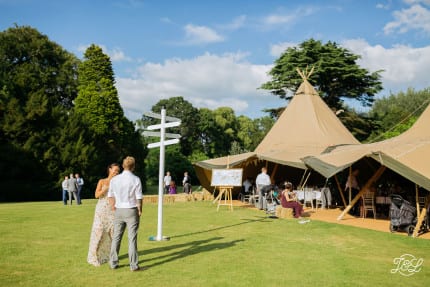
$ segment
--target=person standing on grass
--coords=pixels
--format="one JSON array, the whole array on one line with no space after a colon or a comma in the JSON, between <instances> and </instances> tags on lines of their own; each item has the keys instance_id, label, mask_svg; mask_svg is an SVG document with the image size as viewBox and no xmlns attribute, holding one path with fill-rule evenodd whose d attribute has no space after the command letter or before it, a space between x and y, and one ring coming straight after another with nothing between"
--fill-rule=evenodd
<instances>
[{"instance_id":1,"label":"person standing on grass","mask_svg":"<svg viewBox=\"0 0 430 287\"><path fill-rule=\"evenodd\" d=\"M265 200L264 196L266 191L269 191L269 187L271 186L271 181L270 177L267 173L267 168L262 166L261 173L257 175L255 183L256 183L258 195L258 207L261 211L263 209L264 205L263 201Z\"/></svg>"},{"instance_id":2,"label":"person standing on grass","mask_svg":"<svg viewBox=\"0 0 430 287\"><path fill-rule=\"evenodd\" d=\"M68 187L68 177L67 174L62 182L62 198L64 205L67 205L67 197L68 189L67 191Z\"/></svg>"},{"instance_id":3,"label":"person standing on grass","mask_svg":"<svg viewBox=\"0 0 430 287\"><path fill-rule=\"evenodd\" d=\"M95 209L95 213L90 238L89 249L87 258L87 262L92 265L98 266L109 261L113 232L113 225L114 215L108 201L107 195L111 179L120 172L120 167L118 163L113 163L108 166L108 174L107 178L100 179L98 182L95 193L95 198L99 198Z\"/></svg>"},{"instance_id":4,"label":"person standing on grass","mask_svg":"<svg viewBox=\"0 0 430 287\"><path fill-rule=\"evenodd\" d=\"M192 192L191 179L188 173L189 172L184 172L184 177L182 182L183 186L183 192L189 194L193 193Z\"/></svg>"},{"instance_id":5,"label":"person standing on grass","mask_svg":"<svg viewBox=\"0 0 430 287\"><path fill-rule=\"evenodd\" d=\"M80 205L81 203L81 193L84 183L84 181L82 177L77 173L76 172L75 176L77 183L77 204Z\"/></svg>"},{"instance_id":6,"label":"person standing on grass","mask_svg":"<svg viewBox=\"0 0 430 287\"><path fill-rule=\"evenodd\" d=\"M135 167L135 159L128 155L123 161L122 166L124 170L121 174L113 178L110 183L108 194L108 196L111 208L114 212L114 231L110 254L110 265L111 269L115 269L119 267L119 262L118 255L122 238L126 227L128 230L128 252L130 267L131 271L137 271L142 270L138 264L138 259L137 236L141 213L142 215L142 201L143 197L142 192L142 187L140 178L133 174Z\"/></svg>"},{"instance_id":7,"label":"person standing on grass","mask_svg":"<svg viewBox=\"0 0 430 287\"><path fill-rule=\"evenodd\" d=\"M70 202L71 206L72 204L72 195L75 200L77 203L77 182L73 175L73 173L71 173L68 180L68 184L67 188L69 196Z\"/></svg>"},{"instance_id":8,"label":"person standing on grass","mask_svg":"<svg viewBox=\"0 0 430 287\"><path fill-rule=\"evenodd\" d=\"M169 193L170 184L172 180L171 176L169 171L167 171L163 181L164 181L165 191L166 194Z\"/></svg>"}]
</instances>

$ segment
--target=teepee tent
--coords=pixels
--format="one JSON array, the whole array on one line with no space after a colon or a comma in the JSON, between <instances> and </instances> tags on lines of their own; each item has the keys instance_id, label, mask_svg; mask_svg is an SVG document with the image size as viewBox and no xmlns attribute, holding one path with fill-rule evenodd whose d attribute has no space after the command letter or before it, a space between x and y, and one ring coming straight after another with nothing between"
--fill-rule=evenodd
<instances>
[{"instance_id":1,"label":"teepee tent","mask_svg":"<svg viewBox=\"0 0 430 287\"><path fill-rule=\"evenodd\" d=\"M287 174L290 179L300 177L307 168L300 158L320 154L329 147L340 145L359 144L358 140L348 131L335 114L325 103L307 80L313 70L307 76L298 70L303 80L296 93L275 124L255 150L254 152L202 161L194 164L195 170L202 186L209 189L211 176L211 169L220 168L243 168L246 176L255 177L258 173L261 166L271 164L272 168L271 174L273 179L275 171L283 176ZM285 171L286 167L297 169L295 171Z\"/></svg>"},{"instance_id":2,"label":"teepee tent","mask_svg":"<svg viewBox=\"0 0 430 287\"><path fill-rule=\"evenodd\" d=\"M430 107L429 105L419 118L411 128L400 135L383 141L367 144L344 146L340 146L328 153L324 154L305 157L303 160L306 164L327 178L334 175L362 159L366 157L371 158L413 182L430 191L430 166L428 159L430 156Z\"/></svg>"}]
</instances>

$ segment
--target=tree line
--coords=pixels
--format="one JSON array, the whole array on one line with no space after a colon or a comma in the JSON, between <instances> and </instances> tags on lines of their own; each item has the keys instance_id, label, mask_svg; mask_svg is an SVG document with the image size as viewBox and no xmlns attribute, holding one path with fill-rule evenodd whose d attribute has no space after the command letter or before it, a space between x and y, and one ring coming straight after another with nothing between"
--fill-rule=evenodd
<instances>
[{"instance_id":1,"label":"tree line","mask_svg":"<svg viewBox=\"0 0 430 287\"><path fill-rule=\"evenodd\" d=\"M148 150L145 145L153 139L143 137L142 132L147 126L155 123L154 119L143 116L134 123L125 117L115 85L115 77L110 59L99 46L93 44L87 48L81 60L32 27L16 25L0 33L0 182L3 187L0 193L0 201L46 200L60 198L60 183L66 174L79 172L86 180L83 197L92 197L96 181L105 175L107 165L113 162L120 162L125 155L134 155L137 160L137 173L145 184L158 184L158 150ZM398 134L408 128L425 108L430 96L429 88L418 92L412 89L375 101L375 95L382 90L380 71L370 72L356 65L357 56L333 42L324 43L311 39L294 48L288 48L275 62L269 74L273 79L259 87L269 91L274 95L289 100L302 81L295 69L314 67L315 71L308 80L315 86L323 99L334 111L342 109L339 118L352 133L362 142L384 139ZM168 115L180 118L182 125L168 131L181 134L180 144L166 147L166 167L177 181L181 181L184 170L191 173L194 185L199 185L191 167L193 162L216 157L253 151L274 123L284 107L266 111L268 115L260 118L252 119L242 115L236 116L232 107L221 107L213 110L206 108L196 108L181 95L169 99L161 100L155 105L144 109L159 113L162 107L166 108ZM362 105L371 108L365 113L359 113L344 103L345 98L354 98Z\"/></svg>"}]
</instances>

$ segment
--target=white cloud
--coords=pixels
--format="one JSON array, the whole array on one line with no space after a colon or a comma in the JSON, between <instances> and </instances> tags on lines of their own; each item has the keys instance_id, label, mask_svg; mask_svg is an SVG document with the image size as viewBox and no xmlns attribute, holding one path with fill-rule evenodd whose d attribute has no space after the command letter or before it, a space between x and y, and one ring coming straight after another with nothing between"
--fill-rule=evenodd
<instances>
[{"instance_id":1,"label":"white cloud","mask_svg":"<svg viewBox=\"0 0 430 287\"><path fill-rule=\"evenodd\" d=\"M273 15L269 15L264 18L264 23L267 25L274 25L290 23L294 21L297 17L296 15L290 14L289 15L285 14L284 15L278 14L271 14Z\"/></svg>"},{"instance_id":2,"label":"white cloud","mask_svg":"<svg viewBox=\"0 0 430 287\"><path fill-rule=\"evenodd\" d=\"M430 87L430 81L428 77L428 68L430 65L430 46L416 48L404 45L397 45L390 48L386 48L380 45L373 46L362 39L346 40L341 44L346 48L350 50L355 54L363 56L357 63L370 71L385 70L381 74L385 92L384 95L388 94L389 91L394 92L404 91L409 87L417 89L421 89Z\"/></svg>"},{"instance_id":3,"label":"white cloud","mask_svg":"<svg viewBox=\"0 0 430 287\"><path fill-rule=\"evenodd\" d=\"M109 56L110 60L113 62L130 62L132 59L124 54L124 52L119 48L114 48L110 50L104 45L97 44L102 50L105 54ZM90 45L80 45L77 50L82 53L83 53L87 50Z\"/></svg>"},{"instance_id":4,"label":"white cloud","mask_svg":"<svg viewBox=\"0 0 430 287\"><path fill-rule=\"evenodd\" d=\"M242 53L218 55L206 53L193 59L170 59L162 63L146 63L138 68L137 77L133 79L129 78L117 78L117 85L121 103L128 117L133 120L141 117L143 112L148 111L160 100L180 96L198 108L204 107L213 109L224 106L231 106L237 115L244 114L252 118L263 116L261 109L278 107L286 102L272 95L268 95L268 91L257 90L263 83L269 80L267 73L272 66L266 65L253 65L245 60L246 54Z\"/></svg>"},{"instance_id":5,"label":"white cloud","mask_svg":"<svg viewBox=\"0 0 430 287\"><path fill-rule=\"evenodd\" d=\"M396 32L401 33L405 33L411 30L423 30L425 33L430 34L430 10L420 5L416 4L409 8L398 11L392 12L395 20L386 24L384 28L384 33L388 34ZM426 1L423 3L430 2L430 1ZM417 0L413 2L418 2Z\"/></svg>"},{"instance_id":6,"label":"white cloud","mask_svg":"<svg viewBox=\"0 0 430 287\"><path fill-rule=\"evenodd\" d=\"M236 30L241 28L244 27L245 24L247 19L246 15L240 15L232 20L232 22L226 24L220 25L219 26L220 28L228 30Z\"/></svg>"},{"instance_id":7,"label":"white cloud","mask_svg":"<svg viewBox=\"0 0 430 287\"><path fill-rule=\"evenodd\" d=\"M297 43L287 42L282 42L284 43L280 43L272 45L271 44L270 50L270 54L276 58L280 56L287 48L294 47L298 45Z\"/></svg>"},{"instance_id":8,"label":"white cloud","mask_svg":"<svg viewBox=\"0 0 430 287\"><path fill-rule=\"evenodd\" d=\"M274 26L276 26L288 24L295 22L298 18L309 16L315 13L318 9L318 8L311 6L302 6L292 11L284 12L282 11L271 14L264 17L262 21L265 28L270 28Z\"/></svg>"},{"instance_id":9,"label":"white cloud","mask_svg":"<svg viewBox=\"0 0 430 287\"><path fill-rule=\"evenodd\" d=\"M186 42L188 44L203 44L210 43L221 42L225 39L214 30L205 26L198 26L190 24L189 24L184 27L185 32Z\"/></svg>"}]
</instances>

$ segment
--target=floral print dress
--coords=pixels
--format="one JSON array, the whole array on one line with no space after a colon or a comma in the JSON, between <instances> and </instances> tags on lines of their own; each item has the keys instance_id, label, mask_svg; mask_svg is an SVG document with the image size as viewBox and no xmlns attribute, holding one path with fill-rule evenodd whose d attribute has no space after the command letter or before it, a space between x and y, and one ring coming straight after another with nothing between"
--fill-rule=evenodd
<instances>
[{"instance_id":1,"label":"floral print dress","mask_svg":"<svg viewBox=\"0 0 430 287\"><path fill-rule=\"evenodd\" d=\"M109 204L107 196L107 192L105 192L103 196L100 197L96 206L94 220L91 233L88 253L87 262L95 266L100 266L100 265L109 261L110 252L113 233L113 223L114 215ZM109 186L103 185L102 189L106 191Z\"/></svg>"}]
</instances>

